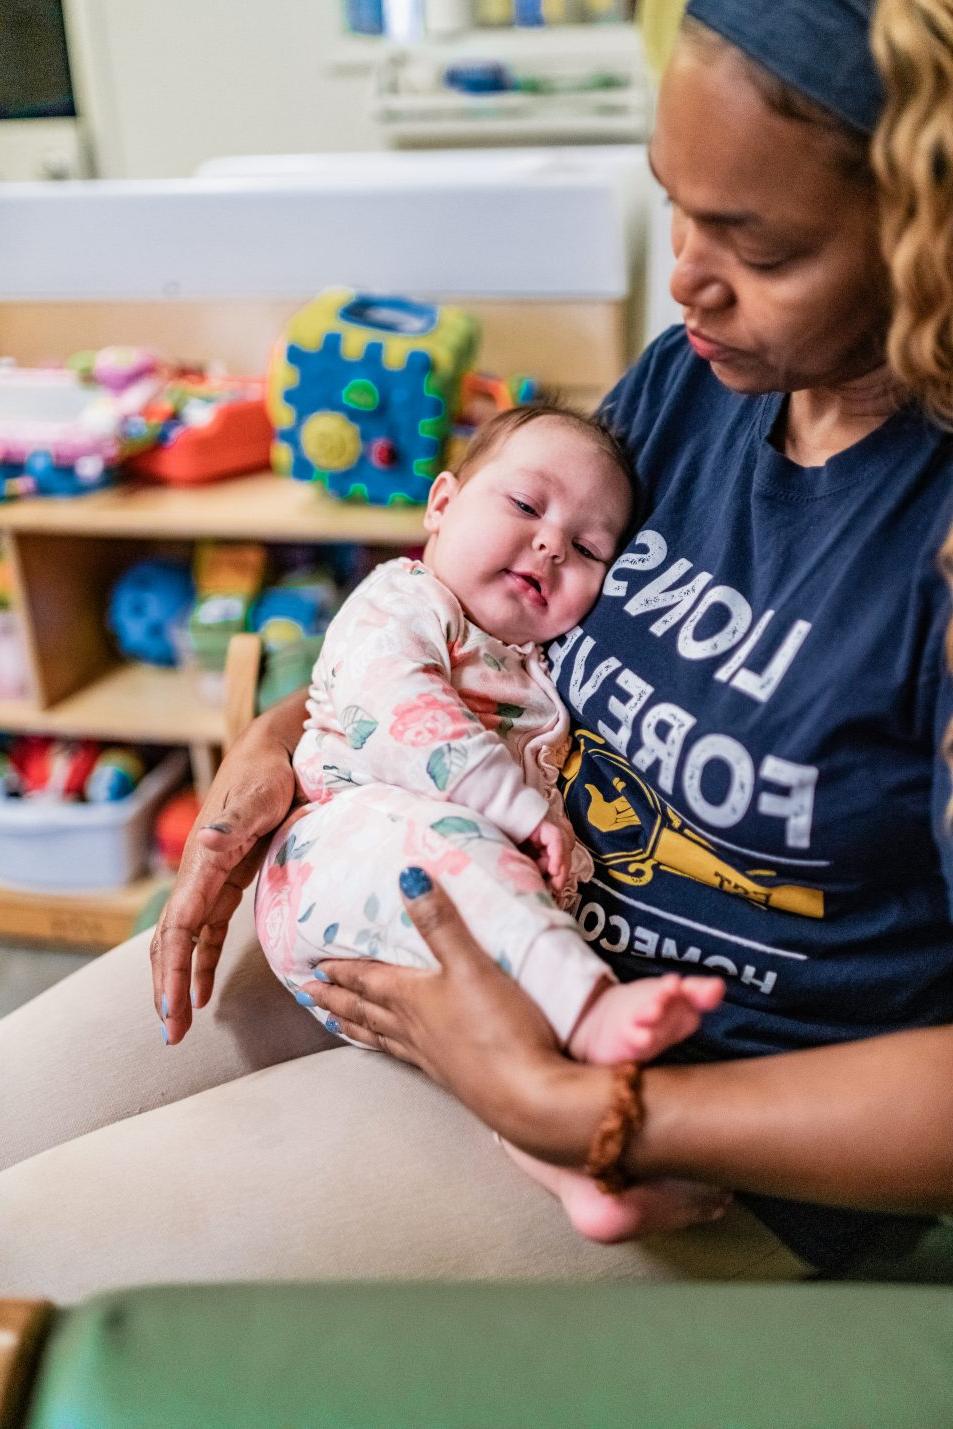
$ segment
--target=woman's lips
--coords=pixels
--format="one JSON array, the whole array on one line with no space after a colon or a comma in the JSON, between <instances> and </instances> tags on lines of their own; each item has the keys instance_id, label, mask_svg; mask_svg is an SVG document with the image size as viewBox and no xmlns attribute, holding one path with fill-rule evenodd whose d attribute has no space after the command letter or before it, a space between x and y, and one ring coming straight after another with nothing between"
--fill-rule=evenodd
<instances>
[{"instance_id":1,"label":"woman's lips","mask_svg":"<svg viewBox=\"0 0 953 1429\"><path fill-rule=\"evenodd\" d=\"M738 350L716 343L704 336L690 330L686 330L689 342L697 354L704 360L711 362L725 362L738 355Z\"/></svg>"},{"instance_id":2,"label":"woman's lips","mask_svg":"<svg viewBox=\"0 0 953 1429\"><path fill-rule=\"evenodd\" d=\"M521 596L531 605L537 608L543 609L547 607L548 603L535 578L516 571L506 570L505 575L508 580Z\"/></svg>"}]
</instances>

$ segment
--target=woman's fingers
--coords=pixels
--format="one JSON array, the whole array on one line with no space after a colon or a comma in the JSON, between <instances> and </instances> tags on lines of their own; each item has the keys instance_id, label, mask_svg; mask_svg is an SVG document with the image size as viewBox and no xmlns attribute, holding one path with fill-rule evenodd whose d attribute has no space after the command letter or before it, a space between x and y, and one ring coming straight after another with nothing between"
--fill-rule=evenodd
<instances>
[{"instance_id":1,"label":"woman's fingers","mask_svg":"<svg viewBox=\"0 0 953 1429\"><path fill-rule=\"evenodd\" d=\"M393 1035L397 1019L396 1009L402 997L401 987L406 995L408 981L413 982L427 976L425 972L367 959L331 959L321 962L319 975L314 981L302 983L302 991L311 997L316 1003L339 1019L343 1017L375 1033L379 1031Z\"/></svg>"},{"instance_id":2,"label":"woman's fingers","mask_svg":"<svg viewBox=\"0 0 953 1429\"><path fill-rule=\"evenodd\" d=\"M231 917L260 866L267 846L267 837L277 822L273 798L253 810L242 794L228 801L229 821L213 828L204 823L192 832L173 892L159 920L151 948L155 1006L163 1022L165 1039L171 1046L183 1039L191 1024L193 991L195 1008L204 1007L211 995L215 972Z\"/></svg>"},{"instance_id":3,"label":"woman's fingers","mask_svg":"<svg viewBox=\"0 0 953 1429\"><path fill-rule=\"evenodd\" d=\"M416 969L397 969L385 964L362 960L331 960L322 964L315 980L301 983L298 1001L309 999L330 1015L329 1031L341 1033L364 1046L385 1051L404 1060L411 1060L408 1050L401 1039L398 1018L388 1005L394 977L415 977Z\"/></svg>"},{"instance_id":4,"label":"woman's fingers","mask_svg":"<svg viewBox=\"0 0 953 1429\"><path fill-rule=\"evenodd\" d=\"M174 894L165 908L155 929L150 947L153 977L154 1005L163 1025L165 1041L178 1042L187 1032L191 1022L191 1008L189 996L193 946L190 917L173 904Z\"/></svg>"},{"instance_id":5,"label":"woman's fingers","mask_svg":"<svg viewBox=\"0 0 953 1429\"><path fill-rule=\"evenodd\" d=\"M678 1180L673 1178L642 1183L623 1193L638 1209L639 1237L660 1233L682 1230L691 1226L710 1223L722 1219L732 1200L731 1193L696 1182Z\"/></svg>"},{"instance_id":6,"label":"woman's fingers","mask_svg":"<svg viewBox=\"0 0 953 1429\"><path fill-rule=\"evenodd\" d=\"M152 964L155 1009L163 1022L165 1039L171 1045L181 1041L191 1026L192 1006L190 997L194 951L196 955L196 1006L203 1006L211 993L215 971L230 918L259 865L264 847L256 841L245 857L235 864L227 854L220 854L193 843L157 925L150 949Z\"/></svg>"},{"instance_id":7,"label":"woman's fingers","mask_svg":"<svg viewBox=\"0 0 953 1429\"><path fill-rule=\"evenodd\" d=\"M417 867L403 869L399 881L405 908L416 928L436 959L444 967L484 959L487 955L476 942L452 901L439 884L434 884L424 869Z\"/></svg>"}]
</instances>

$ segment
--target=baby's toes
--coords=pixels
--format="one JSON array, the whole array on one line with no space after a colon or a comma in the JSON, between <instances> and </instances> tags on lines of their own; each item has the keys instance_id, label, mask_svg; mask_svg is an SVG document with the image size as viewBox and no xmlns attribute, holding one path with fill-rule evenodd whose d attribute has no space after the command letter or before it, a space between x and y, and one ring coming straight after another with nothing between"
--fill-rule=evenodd
<instances>
[{"instance_id":1,"label":"baby's toes","mask_svg":"<svg viewBox=\"0 0 953 1429\"><path fill-rule=\"evenodd\" d=\"M703 1013L711 1011L720 1004L725 994L726 986L723 978L712 976L695 976L681 979L681 993L698 1012Z\"/></svg>"},{"instance_id":2,"label":"baby's toes","mask_svg":"<svg viewBox=\"0 0 953 1429\"><path fill-rule=\"evenodd\" d=\"M649 1055L656 1057L663 1051L692 1035L697 1031L702 1019L701 1013L678 988L674 997L667 999L658 1016L647 1030L651 1033L648 1039L652 1049Z\"/></svg>"}]
</instances>

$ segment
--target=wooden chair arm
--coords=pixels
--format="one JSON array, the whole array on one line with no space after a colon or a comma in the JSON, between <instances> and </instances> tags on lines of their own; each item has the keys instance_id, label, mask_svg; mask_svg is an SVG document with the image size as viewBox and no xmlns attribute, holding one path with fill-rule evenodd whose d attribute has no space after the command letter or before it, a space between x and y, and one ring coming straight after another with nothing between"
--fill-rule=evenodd
<instances>
[{"instance_id":1,"label":"wooden chair arm","mask_svg":"<svg viewBox=\"0 0 953 1429\"><path fill-rule=\"evenodd\" d=\"M43 1341L53 1313L53 1305L47 1301L0 1300L0 1429L15 1429L23 1423L22 1413Z\"/></svg>"},{"instance_id":2,"label":"wooden chair arm","mask_svg":"<svg viewBox=\"0 0 953 1429\"><path fill-rule=\"evenodd\" d=\"M252 632L233 635L228 646L225 669L225 705L224 709L225 735L224 747L226 752L254 718L256 711L256 699L262 656L262 644L259 636Z\"/></svg>"}]
</instances>

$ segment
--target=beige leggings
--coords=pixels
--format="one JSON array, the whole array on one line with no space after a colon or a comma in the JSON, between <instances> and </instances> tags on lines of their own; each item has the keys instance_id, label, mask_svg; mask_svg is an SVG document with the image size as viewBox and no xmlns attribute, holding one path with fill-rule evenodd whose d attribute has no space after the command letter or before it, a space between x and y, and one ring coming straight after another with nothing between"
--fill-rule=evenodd
<instances>
[{"instance_id":1,"label":"beige leggings","mask_svg":"<svg viewBox=\"0 0 953 1429\"><path fill-rule=\"evenodd\" d=\"M147 934L136 937L0 1021L0 1217L0 1295L47 1296L64 1304L104 1288L159 1282L344 1278L726 1278L783 1279L801 1277L805 1267L747 1212L737 1207L718 1225L609 1248L584 1241L569 1228L559 1205L516 1169L481 1124L412 1068L338 1043L276 982L253 938L250 897L245 899L230 932L211 1005L200 1013L183 1045L165 1048L152 1006Z\"/></svg>"}]
</instances>

